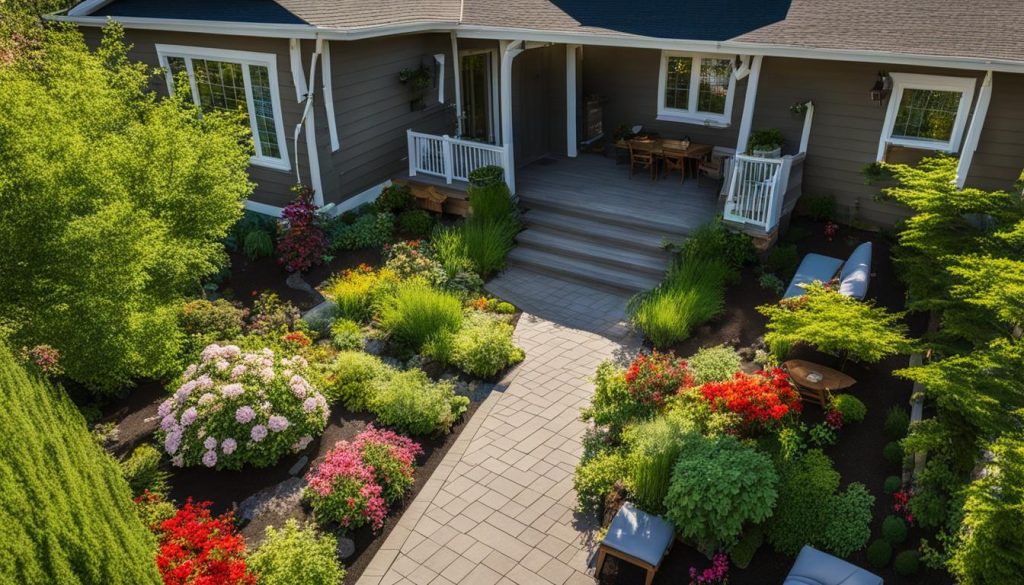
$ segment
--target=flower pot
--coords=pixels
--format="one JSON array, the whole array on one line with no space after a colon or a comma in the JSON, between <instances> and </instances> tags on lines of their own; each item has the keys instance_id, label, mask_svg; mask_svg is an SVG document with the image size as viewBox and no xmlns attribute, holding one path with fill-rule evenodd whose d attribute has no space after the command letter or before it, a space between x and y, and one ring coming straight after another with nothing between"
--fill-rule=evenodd
<instances>
[{"instance_id":1,"label":"flower pot","mask_svg":"<svg viewBox=\"0 0 1024 585\"><path fill-rule=\"evenodd\" d=\"M751 150L751 155L756 157L769 158L781 158L781 145L770 150L760 149L755 148Z\"/></svg>"}]
</instances>

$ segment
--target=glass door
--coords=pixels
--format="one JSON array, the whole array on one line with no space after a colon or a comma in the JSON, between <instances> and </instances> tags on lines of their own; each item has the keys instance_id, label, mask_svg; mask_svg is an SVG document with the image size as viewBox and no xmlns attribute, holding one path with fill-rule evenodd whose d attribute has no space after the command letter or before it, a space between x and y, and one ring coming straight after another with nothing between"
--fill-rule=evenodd
<instances>
[{"instance_id":1,"label":"glass door","mask_svg":"<svg viewBox=\"0 0 1024 585\"><path fill-rule=\"evenodd\" d=\"M491 50L465 54L461 56L460 72L462 100L463 138L495 143L494 117L495 83Z\"/></svg>"}]
</instances>

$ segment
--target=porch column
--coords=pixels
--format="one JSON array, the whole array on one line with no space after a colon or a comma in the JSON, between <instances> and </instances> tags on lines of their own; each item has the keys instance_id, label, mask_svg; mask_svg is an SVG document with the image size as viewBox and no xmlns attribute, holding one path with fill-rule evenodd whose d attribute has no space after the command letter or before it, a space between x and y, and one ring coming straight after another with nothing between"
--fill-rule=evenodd
<instances>
[{"instance_id":1,"label":"porch column","mask_svg":"<svg viewBox=\"0 0 1024 585\"><path fill-rule=\"evenodd\" d=\"M515 178L513 138L512 101L512 64L515 57L523 51L523 41L503 41L500 44L501 61L500 68L500 88L502 143L504 149L506 181L512 193L515 193Z\"/></svg>"},{"instance_id":2,"label":"porch column","mask_svg":"<svg viewBox=\"0 0 1024 585\"><path fill-rule=\"evenodd\" d=\"M450 34L451 44L454 91L456 115L456 127L458 136L462 138L463 132L463 116L462 101L461 78L461 60L459 54L457 36L453 30Z\"/></svg>"},{"instance_id":3,"label":"porch column","mask_svg":"<svg viewBox=\"0 0 1024 585\"><path fill-rule=\"evenodd\" d=\"M736 150L736 154L743 154L747 151L753 116L756 103L756 97L763 57L760 55L755 55L752 59L750 67L750 72L745 97L743 110L740 125L738 132L738 138Z\"/></svg>"},{"instance_id":4,"label":"porch column","mask_svg":"<svg viewBox=\"0 0 1024 585\"><path fill-rule=\"evenodd\" d=\"M577 157L578 136L577 127L578 118L577 109L578 102L577 95L577 51L580 45L574 44L566 44L566 119L567 141L567 157Z\"/></svg>"},{"instance_id":5,"label":"porch column","mask_svg":"<svg viewBox=\"0 0 1024 585\"><path fill-rule=\"evenodd\" d=\"M963 190L984 124L991 98L993 71L988 71L980 88L978 99L962 149L957 169L956 182L958 188Z\"/></svg>"}]
</instances>

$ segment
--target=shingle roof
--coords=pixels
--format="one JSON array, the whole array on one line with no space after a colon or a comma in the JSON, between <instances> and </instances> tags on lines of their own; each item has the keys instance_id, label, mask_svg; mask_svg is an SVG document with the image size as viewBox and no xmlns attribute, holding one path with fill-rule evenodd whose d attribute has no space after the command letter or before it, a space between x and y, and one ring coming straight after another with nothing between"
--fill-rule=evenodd
<instances>
[{"instance_id":1,"label":"shingle roof","mask_svg":"<svg viewBox=\"0 0 1024 585\"><path fill-rule=\"evenodd\" d=\"M733 41L812 48L863 51L877 51L903 54L1024 61L1024 0L793 0L787 17L781 21L737 37Z\"/></svg>"}]
</instances>

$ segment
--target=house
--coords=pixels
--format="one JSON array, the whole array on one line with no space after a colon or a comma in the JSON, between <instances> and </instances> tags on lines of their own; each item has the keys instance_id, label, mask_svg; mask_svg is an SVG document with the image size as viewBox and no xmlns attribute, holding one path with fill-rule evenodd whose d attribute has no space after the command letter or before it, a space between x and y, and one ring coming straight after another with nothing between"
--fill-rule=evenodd
<instances>
[{"instance_id":1,"label":"house","mask_svg":"<svg viewBox=\"0 0 1024 585\"><path fill-rule=\"evenodd\" d=\"M602 266L634 269L637 278L622 287L635 290L656 281L664 265L656 250L662 238L680 237L716 213L755 234L771 237L802 193L834 196L841 219L871 225L891 225L904 215L900 207L876 200L877 186L866 185L862 170L877 160L914 161L937 150L959 155L958 184L993 189L1009 189L1024 168L1024 16L1018 0L656 0L641 2L578 0L180 0L87 0L52 19L76 22L94 43L108 17L123 23L135 58L167 70L157 89L189 92L202 108L246 106L257 145L250 173L258 186L248 206L275 215L289 199L289 186L299 181L313 185L320 203L347 209L374 198L386 181L405 176L459 185L477 165L500 164L514 190L537 211L534 230L520 241L519 261L572 272L565 255L589 256L595 261L581 276L615 281L622 273L599 274ZM614 130L623 125L715 146L730 157L724 187L627 178L625 166L614 166ZM745 156L752 131L779 128L785 140L781 154L769 158ZM580 152L603 144L606 158Z\"/></svg>"}]
</instances>

